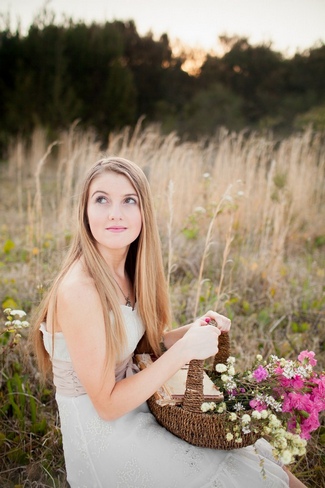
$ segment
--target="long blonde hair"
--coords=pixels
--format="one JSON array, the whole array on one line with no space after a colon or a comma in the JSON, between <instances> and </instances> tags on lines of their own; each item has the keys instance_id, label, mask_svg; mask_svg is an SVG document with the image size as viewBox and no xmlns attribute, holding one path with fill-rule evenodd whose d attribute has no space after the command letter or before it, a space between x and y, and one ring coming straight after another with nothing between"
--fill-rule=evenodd
<instances>
[{"instance_id":1,"label":"long blonde hair","mask_svg":"<svg viewBox=\"0 0 325 488\"><path fill-rule=\"evenodd\" d=\"M122 315L113 279L106 263L98 251L88 223L87 208L90 184L97 177L106 172L112 172L126 176L134 187L138 195L142 220L142 228L139 236L130 246L126 260L126 270L133 284L137 305L137 310L145 326L146 331L143 344L158 356L160 355L160 341L164 329L170 327L171 317L167 286L164 273L159 234L155 216L153 200L148 181L142 170L134 163L125 159L116 157L102 159L94 164L87 173L83 182L78 205L77 230L66 258L58 275L40 306L37 312L32 331L32 340L41 371L45 374L50 370L50 359L43 345L42 334L39 328L41 323L49 319L54 325L58 291L61 281L73 264L82 256L90 277L93 279L101 301L103 311L107 343L106 352L106 368L111 367L119 356L125 344L126 338ZM114 319L110 317L112 311Z\"/></svg>"}]
</instances>

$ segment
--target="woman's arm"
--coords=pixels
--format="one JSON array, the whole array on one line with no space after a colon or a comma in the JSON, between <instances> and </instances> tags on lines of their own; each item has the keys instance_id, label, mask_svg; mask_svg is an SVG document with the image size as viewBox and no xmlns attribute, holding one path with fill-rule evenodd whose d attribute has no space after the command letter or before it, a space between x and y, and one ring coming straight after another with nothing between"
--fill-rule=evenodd
<instances>
[{"instance_id":1,"label":"woman's arm","mask_svg":"<svg viewBox=\"0 0 325 488\"><path fill-rule=\"evenodd\" d=\"M57 309L58 315L58 327L63 332L74 367L78 377L85 389L99 415L106 420L113 420L129 412L147 400L163 384L185 364L194 358L203 359L215 355L218 349L218 337L221 331L216 327L207 325L201 328L206 323L203 319L199 319L192 324L184 335L171 346L168 351L150 366L137 374L115 383L115 367L105 374L106 343L104 323L100 300L96 289L88 283L78 282L68 286L62 286L58 297Z\"/></svg>"},{"instance_id":2,"label":"woman's arm","mask_svg":"<svg viewBox=\"0 0 325 488\"><path fill-rule=\"evenodd\" d=\"M185 333L191 328L193 324L187 324L189 325L182 326L166 332L164 333L163 338L164 346L168 349L184 336ZM204 323L203 325L206 325L205 319L208 318L215 321L217 325L216 325L218 329L222 332L229 332L231 325L230 319L211 310L199 319L203 319Z\"/></svg>"}]
</instances>

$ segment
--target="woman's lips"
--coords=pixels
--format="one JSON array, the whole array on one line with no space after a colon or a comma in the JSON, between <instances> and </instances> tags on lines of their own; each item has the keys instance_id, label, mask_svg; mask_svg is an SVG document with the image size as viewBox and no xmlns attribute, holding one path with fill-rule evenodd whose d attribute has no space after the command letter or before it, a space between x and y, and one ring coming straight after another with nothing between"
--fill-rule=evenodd
<instances>
[{"instance_id":1,"label":"woman's lips","mask_svg":"<svg viewBox=\"0 0 325 488\"><path fill-rule=\"evenodd\" d=\"M106 228L106 230L113 232L120 233L118 232L122 232L126 230L126 227L113 226L111 227Z\"/></svg>"}]
</instances>

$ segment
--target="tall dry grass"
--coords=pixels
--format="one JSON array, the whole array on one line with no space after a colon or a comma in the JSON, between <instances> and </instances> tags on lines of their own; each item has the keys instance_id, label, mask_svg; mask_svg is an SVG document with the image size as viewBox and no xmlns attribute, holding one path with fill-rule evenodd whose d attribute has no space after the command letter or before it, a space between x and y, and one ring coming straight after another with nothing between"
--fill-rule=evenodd
<instances>
[{"instance_id":1,"label":"tall dry grass","mask_svg":"<svg viewBox=\"0 0 325 488\"><path fill-rule=\"evenodd\" d=\"M233 319L232 350L243 366L259 351L263 354L276 353L287 356L295 355L302 347L315 350L321 366L325 366L324 327L325 157L324 136L309 130L280 141L275 140L271 134L263 136L255 133L230 133L222 128L214 137L196 142L181 142L175 133L163 136L157 126L142 128L141 120L135 130L126 129L110 136L104 149L99 144L93 132L81 133L75 124L55 141L48 141L42 129L36 130L29 143L21 139L14 140L8 151L8 160L1 165L1 219L0 244L4 250L10 240L14 245L1 253L1 303L11 299L32 311L57 270L74 229L74 216L79 181L85 170L95 161L104 155L116 155L133 160L146 172L153 192L173 310L176 324L184 323L208 308L216 308ZM298 468L309 476L316 464L310 462ZM319 442L315 441L313 449L318 452Z\"/></svg>"},{"instance_id":2,"label":"tall dry grass","mask_svg":"<svg viewBox=\"0 0 325 488\"><path fill-rule=\"evenodd\" d=\"M30 145L19 139L11 145L7 164L2 166L2 226L4 235L9 236L25 253L25 261L19 263L19 283L26 282L28 291L43 289L56 269L73 230L78 183L85 170L102 155L118 155L133 160L143 168L147 175L154 195L168 279L173 290L175 318L190 319L209 303L223 308L229 298L242 295L244 290L270 295L274 302L288 293L288 284L297 278L300 283L304 278L321 293L324 262L306 264L311 248L315 255L323 250L314 246L325 234L324 204L325 198L324 176L325 172L324 138L310 130L278 142L273 137L242 133L238 134L220 130L214 138L197 142L180 142L176 134L162 135L156 126L141 129L141 121L133 133L128 129L110 136L106 149L101 149L94 133L81 133L75 125L55 141L47 141L44 131L40 129L34 132ZM190 284L185 297L183 291L186 283ZM209 294L209 299L204 301L204 293Z\"/></svg>"}]
</instances>

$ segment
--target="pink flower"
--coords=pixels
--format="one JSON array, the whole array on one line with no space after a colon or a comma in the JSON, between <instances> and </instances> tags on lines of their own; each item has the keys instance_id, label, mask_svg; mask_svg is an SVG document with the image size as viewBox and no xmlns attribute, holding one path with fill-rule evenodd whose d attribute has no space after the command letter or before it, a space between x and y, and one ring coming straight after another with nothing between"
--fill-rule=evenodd
<instances>
[{"instance_id":1,"label":"pink flower","mask_svg":"<svg viewBox=\"0 0 325 488\"><path fill-rule=\"evenodd\" d=\"M288 379L290 378L281 377L279 380L282 387L295 390L301 390L304 386L305 384L302 378L298 375L295 376L295 377Z\"/></svg>"},{"instance_id":2,"label":"pink flower","mask_svg":"<svg viewBox=\"0 0 325 488\"><path fill-rule=\"evenodd\" d=\"M305 411L308 413L312 412L314 408L314 402L310 398L310 394L305 394L290 392L286 397L283 402L282 411L285 412L291 412L295 410L298 411Z\"/></svg>"},{"instance_id":3,"label":"pink flower","mask_svg":"<svg viewBox=\"0 0 325 488\"><path fill-rule=\"evenodd\" d=\"M316 366L317 362L317 360L313 358L315 358L315 353L312 351L304 350L306 351L303 351L299 354L298 359L301 363L308 364L309 364L312 366Z\"/></svg>"},{"instance_id":4,"label":"pink flower","mask_svg":"<svg viewBox=\"0 0 325 488\"><path fill-rule=\"evenodd\" d=\"M312 379L312 383L318 386L315 386L313 392L325 400L325 375L322 376L318 378L314 378Z\"/></svg>"},{"instance_id":5,"label":"pink flower","mask_svg":"<svg viewBox=\"0 0 325 488\"><path fill-rule=\"evenodd\" d=\"M253 376L257 382L260 382L266 379L269 375L269 374L265 368L264 369L261 365L253 372Z\"/></svg>"},{"instance_id":6,"label":"pink flower","mask_svg":"<svg viewBox=\"0 0 325 488\"><path fill-rule=\"evenodd\" d=\"M300 433L301 438L308 439L306 440L310 439L310 433L318 428L320 425L317 413L316 412L312 412L308 417L308 418L303 419L301 423L301 435Z\"/></svg>"},{"instance_id":7,"label":"pink flower","mask_svg":"<svg viewBox=\"0 0 325 488\"><path fill-rule=\"evenodd\" d=\"M260 412L261 411L267 409L267 405L266 404L259 401L255 399L254 399L249 402L250 407Z\"/></svg>"}]
</instances>

